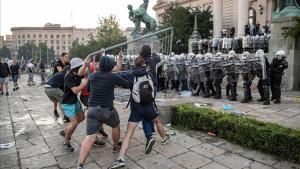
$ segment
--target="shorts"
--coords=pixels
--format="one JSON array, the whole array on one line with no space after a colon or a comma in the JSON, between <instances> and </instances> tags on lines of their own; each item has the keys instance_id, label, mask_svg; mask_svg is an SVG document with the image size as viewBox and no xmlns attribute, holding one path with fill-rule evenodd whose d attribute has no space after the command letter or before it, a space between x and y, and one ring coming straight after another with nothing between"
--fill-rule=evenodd
<instances>
[{"instance_id":1,"label":"shorts","mask_svg":"<svg viewBox=\"0 0 300 169\"><path fill-rule=\"evenodd\" d=\"M9 78L7 77L2 77L4 78L0 78L0 83L8 83L9 82Z\"/></svg>"},{"instance_id":2,"label":"shorts","mask_svg":"<svg viewBox=\"0 0 300 169\"><path fill-rule=\"evenodd\" d=\"M63 91L61 89L57 88L45 88L45 92L49 99L53 102L60 102L62 98L63 94Z\"/></svg>"},{"instance_id":3,"label":"shorts","mask_svg":"<svg viewBox=\"0 0 300 169\"><path fill-rule=\"evenodd\" d=\"M136 104L136 102L134 107L131 103L131 111L130 116L128 121L131 122L139 122L143 120L151 121L153 120L159 115L155 109L154 105L152 104L144 105Z\"/></svg>"},{"instance_id":4,"label":"shorts","mask_svg":"<svg viewBox=\"0 0 300 169\"><path fill-rule=\"evenodd\" d=\"M86 117L87 133L87 135L92 135L97 133L99 129L99 126L102 126L103 123L113 128L117 127L120 123L119 117L118 113L115 108L107 108L98 106L96 107L89 107L88 110Z\"/></svg>"},{"instance_id":5,"label":"shorts","mask_svg":"<svg viewBox=\"0 0 300 169\"><path fill-rule=\"evenodd\" d=\"M64 112L66 116L70 118L74 118L77 115L84 112L83 111L83 110L79 101L77 99L77 102L73 104L62 104L62 107Z\"/></svg>"},{"instance_id":6,"label":"shorts","mask_svg":"<svg viewBox=\"0 0 300 169\"><path fill-rule=\"evenodd\" d=\"M17 82L18 78L18 75L12 75L12 80L13 82Z\"/></svg>"}]
</instances>

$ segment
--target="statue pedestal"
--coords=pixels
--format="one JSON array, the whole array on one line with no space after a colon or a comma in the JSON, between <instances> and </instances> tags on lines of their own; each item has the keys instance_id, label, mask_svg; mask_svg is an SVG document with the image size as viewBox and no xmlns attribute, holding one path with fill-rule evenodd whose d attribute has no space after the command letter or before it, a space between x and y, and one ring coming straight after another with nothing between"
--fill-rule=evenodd
<instances>
[{"instance_id":1,"label":"statue pedestal","mask_svg":"<svg viewBox=\"0 0 300 169\"><path fill-rule=\"evenodd\" d=\"M161 44L158 38L153 36L151 37L150 37L136 41L127 45L127 54L132 55L139 55L139 53L143 45L147 44L150 45L152 53L160 53L160 48ZM133 40L133 38L131 37L127 40Z\"/></svg>"},{"instance_id":2,"label":"statue pedestal","mask_svg":"<svg viewBox=\"0 0 300 169\"><path fill-rule=\"evenodd\" d=\"M290 37L284 38L282 34L283 30L281 29L284 27L290 27L295 25L296 21L295 22L295 17L283 17L279 18L273 19L272 24L271 36L269 46L269 54L268 58L270 63L278 50L283 50L286 52L288 64L288 69L286 70L282 80L282 88L289 90L300 90L300 37Z\"/></svg>"}]
</instances>

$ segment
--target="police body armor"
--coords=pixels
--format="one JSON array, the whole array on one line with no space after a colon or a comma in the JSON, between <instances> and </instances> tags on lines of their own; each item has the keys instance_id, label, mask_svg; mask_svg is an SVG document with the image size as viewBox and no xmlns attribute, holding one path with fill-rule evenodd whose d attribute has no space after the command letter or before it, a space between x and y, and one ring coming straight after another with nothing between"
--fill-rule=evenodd
<instances>
[{"instance_id":1,"label":"police body armor","mask_svg":"<svg viewBox=\"0 0 300 169\"><path fill-rule=\"evenodd\" d=\"M211 63L211 67L210 72L211 70L210 74L210 78L214 80L215 79L223 79L224 77L223 68L223 64L221 60L212 60Z\"/></svg>"}]
</instances>

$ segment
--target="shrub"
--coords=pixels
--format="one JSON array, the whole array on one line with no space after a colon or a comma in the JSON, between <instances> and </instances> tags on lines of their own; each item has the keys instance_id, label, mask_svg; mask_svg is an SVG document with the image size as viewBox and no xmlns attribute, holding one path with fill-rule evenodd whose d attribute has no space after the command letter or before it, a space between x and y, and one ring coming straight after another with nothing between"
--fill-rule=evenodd
<instances>
[{"instance_id":1,"label":"shrub","mask_svg":"<svg viewBox=\"0 0 300 169\"><path fill-rule=\"evenodd\" d=\"M230 113L219 111L213 110L209 108L201 108L191 105L178 105L173 107L172 122L173 125L186 129L200 130L205 132L212 131L216 133L220 137L241 145L251 149L257 150L287 159L293 161L300 163L300 131L293 129L284 127L280 125L274 123L262 122L255 119L244 117L238 116Z\"/></svg>"}]
</instances>

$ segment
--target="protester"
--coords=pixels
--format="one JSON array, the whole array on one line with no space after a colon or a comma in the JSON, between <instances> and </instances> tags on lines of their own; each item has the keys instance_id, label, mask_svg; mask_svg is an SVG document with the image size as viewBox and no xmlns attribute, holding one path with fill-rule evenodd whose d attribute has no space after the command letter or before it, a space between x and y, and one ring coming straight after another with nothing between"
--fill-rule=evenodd
<instances>
[{"instance_id":1,"label":"protester","mask_svg":"<svg viewBox=\"0 0 300 169\"><path fill-rule=\"evenodd\" d=\"M152 73L147 71L147 67L143 58L141 56L136 58L135 63L135 67L133 72L122 74L122 78L123 77L131 82L132 86L131 85L132 92L130 104L131 110L130 116L128 122L127 131L125 135L119 155L118 159L109 167L111 169L123 167L125 166L125 155L129 145L129 143L139 122L142 120L147 121L152 121L156 124L158 132L162 139L161 143L165 144L169 141L170 137L165 135L163 126L161 122L158 114L155 109L154 96L154 89L153 81L154 77ZM150 143L148 139L146 145L146 154L149 154L151 151L154 143L154 139L150 138L151 142Z\"/></svg>"},{"instance_id":2,"label":"protester","mask_svg":"<svg viewBox=\"0 0 300 169\"><path fill-rule=\"evenodd\" d=\"M70 118L70 122L66 128L62 131L59 133L65 138L64 141L64 149L67 151L74 151L74 148L71 146L70 141L72 135L79 123L83 121L85 117L80 103L77 98L77 94L87 85L87 81L83 81L81 84L81 80L83 77L78 75L78 72L79 68L85 63L79 58L74 58L70 61L71 67L71 69L69 73L65 76L64 83L64 93L61 102L63 110L66 116Z\"/></svg>"},{"instance_id":3,"label":"protester","mask_svg":"<svg viewBox=\"0 0 300 169\"><path fill-rule=\"evenodd\" d=\"M10 70L8 65L4 60L3 58L0 58L1 59L0 66L0 90L1 90L0 94L3 95L4 93L4 85L6 89L6 95L8 96L9 94L8 89L8 85L9 79L8 77L10 73Z\"/></svg>"},{"instance_id":4,"label":"protester","mask_svg":"<svg viewBox=\"0 0 300 169\"><path fill-rule=\"evenodd\" d=\"M57 106L59 103L61 111L63 112L63 110L60 103L62 99L64 91L64 79L67 72L70 68L70 66L65 66L61 72L58 72L51 77L47 82L45 85L45 92L49 99L53 102L54 108L54 116L57 118L59 118L59 114L57 110ZM64 115L64 119L65 121L69 121L68 117Z\"/></svg>"},{"instance_id":5,"label":"protester","mask_svg":"<svg viewBox=\"0 0 300 169\"><path fill-rule=\"evenodd\" d=\"M69 61L69 57L68 53L63 52L61 55L60 59L56 62L54 66L53 73L54 74L58 72L62 71L62 70L65 66L70 65Z\"/></svg>"},{"instance_id":6,"label":"protester","mask_svg":"<svg viewBox=\"0 0 300 169\"><path fill-rule=\"evenodd\" d=\"M126 88L130 88L130 83L118 75L111 72L115 65L115 61L107 56L102 56L100 59L100 64L99 66L100 70L92 74L89 80L88 87L90 94L88 104L87 121L86 119L87 127L87 136L83 141L81 147L78 168L82 168L86 160L94 142L96 138L96 133L98 132L99 128L103 123L113 128L112 129L113 152L117 152L120 148L120 142L119 144L120 136L120 123L119 116L117 111L114 107L113 101L114 97L114 89L116 85Z\"/></svg>"},{"instance_id":7,"label":"protester","mask_svg":"<svg viewBox=\"0 0 300 169\"><path fill-rule=\"evenodd\" d=\"M32 62L32 60L29 60L28 65L27 63L26 71L28 74L28 85L31 85L29 86L34 85L35 85L33 78L34 78L34 74L35 70L34 65Z\"/></svg>"},{"instance_id":8,"label":"protester","mask_svg":"<svg viewBox=\"0 0 300 169\"><path fill-rule=\"evenodd\" d=\"M46 67L43 61L41 60L40 59L39 67L41 80L41 84L44 84L46 81L45 77L46 75Z\"/></svg>"},{"instance_id":9,"label":"protester","mask_svg":"<svg viewBox=\"0 0 300 169\"><path fill-rule=\"evenodd\" d=\"M17 83L20 73L20 69L19 64L18 64L16 59L13 59L12 65L10 67L10 71L12 76L12 80L14 84L13 92L14 91L19 89L18 83Z\"/></svg>"}]
</instances>

